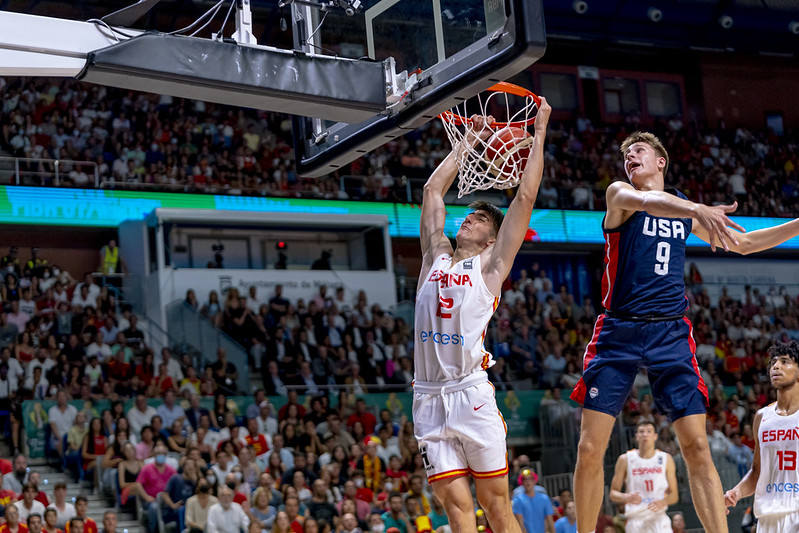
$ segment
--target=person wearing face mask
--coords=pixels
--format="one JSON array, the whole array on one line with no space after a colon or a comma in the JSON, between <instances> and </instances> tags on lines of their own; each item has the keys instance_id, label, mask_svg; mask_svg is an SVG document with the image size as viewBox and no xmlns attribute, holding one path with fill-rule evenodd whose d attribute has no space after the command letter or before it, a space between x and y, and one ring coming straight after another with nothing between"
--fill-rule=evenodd
<instances>
[{"instance_id":1,"label":"person wearing face mask","mask_svg":"<svg viewBox=\"0 0 799 533\"><path fill-rule=\"evenodd\" d=\"M233 501L234 493L229 487L225 486L219 489L219 501L209 508L206 526L206 533L237 533L248 530L250 520L239 504Z\"/></svg>"},{"instance_id":2,"label":"person wearing face mask","mask_svg":"<svg viewBox=\"0 0 799 533\"><path fill-rule=\"evenodd\" d=\"M168 482L172 476L176 474L176 470L172 467L166 464L167 456L167 450L166 445L159 441L155 446L154 450L155 458L154 462L143 466L137 477L138 491L138 496L142 498L143 502L147 508L149 533L154 533L157 528L157 517L156 513L157 509L158 501L156 500L158 493L165 491Z\"/></svg>"},{"instance_id":3,"label":"person wearing face mask","mask_svg":"<svg viewBox=\"0 0 799 533\"><path fill-rule=\"evenodd\" d=\"M188 529L188 533L203 533L206 527L209 509L213 505L218 503L217 497L211 494L212 485L206 479L202 478L197 482L197 492L187 500L186 504L185 519L185 525Z\"/></svg>"},{"instance_id":4,"label":"person wearing face mask","mask_svg":"<svg viewBox=\"0 0 799 533\"><path fill-rule=\"evenodd\" d=\"M369 531L372 533L384 533L386 529L380 514L376 513L372 513L369 517L368 523L369 527Z\"/></svg>"},{"instance_id":5,"label":"person wearing face mask","mask_svg":"<svg viewBox=\"0 0 799 533\"><path fill-rule=\"evenodd\" d=\"M225 477L225 486L231 489L234 494L234 502L240 505L245 512L249 513L249 503L248 496L249 492L242 487L242 472L237 468Z\"/></svg>"},{"instance_id":6,"label":"person wearing face mask","mask_svg":"<svg viewBox=\"0 0 799 533\"><path fill-rule=\"evenodd\" d=\"M185 512L185 502L194 494L197 483L199 479L199 472L195 461L191 459L187 459L183 465L182 475L175 475L171 477L166 486L166 491L163 496L163 501L162 510L164 523L178 522L178 531L183 531L183 527Z\"/></svg>"},{"instance_id":7,"label":"person wearing face mask","mask_svg":"<svg viewBox=\"0 0 799 533\"><path fill-rule=\"evenodd\" d=\"M356 517L351 513L347 513L342 517L341 524L339 528L339 533L362 533L362 531L358 524Z\"/></svg>"}]
</instances>

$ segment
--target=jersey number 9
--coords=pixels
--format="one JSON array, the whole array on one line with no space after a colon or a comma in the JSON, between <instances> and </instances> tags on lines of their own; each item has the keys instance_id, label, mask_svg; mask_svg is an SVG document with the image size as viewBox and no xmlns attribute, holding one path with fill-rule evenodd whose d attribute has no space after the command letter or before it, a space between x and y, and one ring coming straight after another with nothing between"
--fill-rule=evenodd
<instances>
[{"instance_id":1,"label":"jersey number 9","mask_svg":"<svg viewBox=\"0 0 799 533\"><path fill-rule=\"evenodd\" d=\"M670 243L663 241L657 243L656 260L654 268L655 273L661 276L667 275L669 270L670 248Z\"/></svg>"}]
</instances>

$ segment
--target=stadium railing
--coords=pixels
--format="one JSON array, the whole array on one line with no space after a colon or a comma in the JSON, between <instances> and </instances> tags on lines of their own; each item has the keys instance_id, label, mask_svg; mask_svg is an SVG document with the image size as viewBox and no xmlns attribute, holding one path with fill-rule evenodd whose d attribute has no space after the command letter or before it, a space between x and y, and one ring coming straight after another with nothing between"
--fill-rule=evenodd
<instances>
[{"instance_id":1,"label":"stadium railing","mask_svg":"<svg viewBox=\"0 0 799 533\"><path fill-rule=\"evenodd\" d=\"M200 376L205 365L215 362L217 358L217 351L220 347L225 350L228 362L232 363L238 370L237 389L245 394L251 393L251 387L249 371L249 360L247 350L234 339L213 325L207 318L187 304L182 300L177 300L167 305L166 310L167 331L171 337L177 340L180 344L193 347L198 350L200 359L196 367Z\"/></svg>"},{"instance_id":2,"label":"stadium railing","mask_svg":"<svg viewBox=\"0 0 799 533\"><path fill-rule=\"evenodd\" d=\"M0 156L0 183L4 183L16 185L46 185L61 186L66 179L70 179L69 174L73 169L78 168L83 169L89 178L89 182L84 185L92 185L96 188L100 186L99 168L96 162L60 159L43 159Z\"/></svg>"}]
</instances>

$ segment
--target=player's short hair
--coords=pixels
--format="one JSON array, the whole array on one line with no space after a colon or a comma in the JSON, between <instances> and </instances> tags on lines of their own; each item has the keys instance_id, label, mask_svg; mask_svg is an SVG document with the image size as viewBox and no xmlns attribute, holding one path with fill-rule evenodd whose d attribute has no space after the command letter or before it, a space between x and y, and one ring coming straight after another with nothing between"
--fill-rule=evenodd
<instances>
[{"instance_id":1,"label":"player's short hair","mask_svg":"<svg viewBox=\"0 0 799 533\"><path fill-rule=\"evenodd\" d=\"M666 175L670 162L668 153L664 146L658 137L652 133L637 131L630 135L622 142L620 150L623 156L631 145L640 142L650 145L660 157L665 158L666 164L663 170L663 175Z\"/></svg>"},{"instance_id":2,"label":"player's short hair","mask_svg":"<svg viewBox=\"0 0 799 533\"><path fill-rule=\"evenodd\" d=\"M786 343L778 342L769 347L768 352L769 359L768 368L770 369L774 361L781 356L788 356L799 366L799 344L795 341L791 341Z\"/></svg>"},{"instance_id":3,"label":"player's short hair","mask_svg":"<svg viewBox=\"0 0 799 533\"><path fill-rule=\"evenodd\" d=\"M489 216L493 224L495 234L498 233L504 218L504 215L499 208L489 202L479 200L473 202L468 205L468 208L472 210L472 212L480 210L486 212Z\"/></svg>"},{"instance_id":4,"label":"player's short hair","mask_svg":"<svg viewBox=\"0 0 799 533\"><path fill-rule=\"evenodd\" d=\"M651 426L655 432L656 434L657 432L657 428L654 422L648 420L644 420L639 422L636 424L636 432L640 427L645 426Z\"/></svg>"}]
</instances>

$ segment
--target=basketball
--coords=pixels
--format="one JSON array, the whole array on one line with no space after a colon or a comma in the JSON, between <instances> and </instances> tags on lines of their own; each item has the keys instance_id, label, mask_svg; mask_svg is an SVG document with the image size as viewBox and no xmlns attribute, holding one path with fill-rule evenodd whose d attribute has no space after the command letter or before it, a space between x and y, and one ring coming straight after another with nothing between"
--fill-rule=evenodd
<instances>
[{"instance_id":1,"label":"basketball","mask_svg":"<svg viewBox=\"0 0 799 533\"><path fill-rule=\"evenodd\" d=\"M496 175L511 176L515 177L523 171L529 156L532 137L525 129L516 127L506 127L496 132L486 141L485 158L491 172Z\"/></svg>"}]
</instances>

